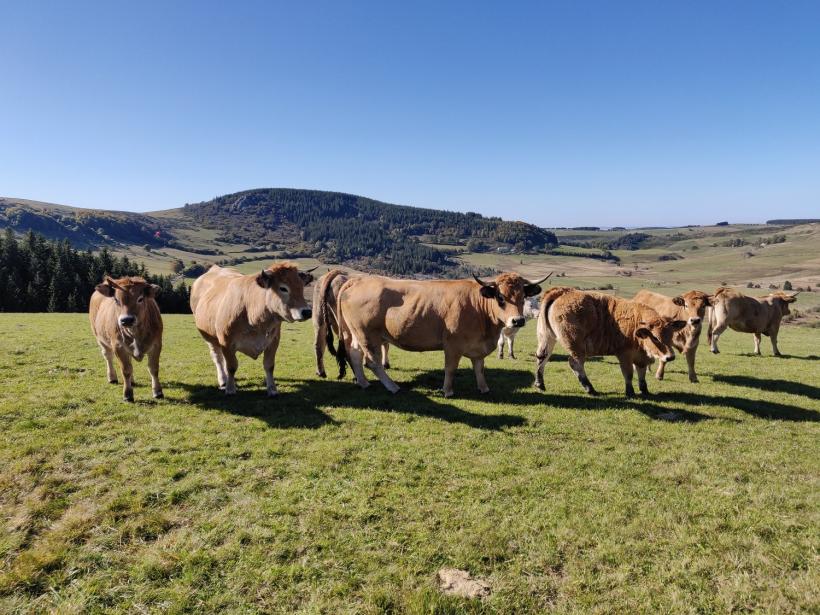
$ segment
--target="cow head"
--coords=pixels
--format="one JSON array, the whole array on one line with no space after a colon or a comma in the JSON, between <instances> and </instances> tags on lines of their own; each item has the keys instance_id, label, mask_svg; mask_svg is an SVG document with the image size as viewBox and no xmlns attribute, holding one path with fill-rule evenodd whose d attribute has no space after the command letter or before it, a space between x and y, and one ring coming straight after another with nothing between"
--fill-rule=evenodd
<instances>
[{"instance_id":1,"label":"cow head","mask_svg":"<svg viewBox=\"0 0 820 615\"><path fill-rule=\"evenodd\" d=\"M640 322L635 334L639 344L645 353L652 357L668 362L674 360L675 355L672 345L672 339L675 333L687 326L687 320L675 320L663 317L658 317Z\"/></svg>"},{"instance_id":2,"label":"cow head","mask_svg":"<svg viewBox=\"0 0 820 615\"><path fill-rule=\"evenodd\" d=\"M770 301L774 306L780 309L781 317L790 314L789 304L796 302L796 298L799 292L790 295L780 291L769 294Z\"/></svg>"},{"instance_id":3,"label":"cow head","mask_svg":"<svg viewBox=\"0 0 820 615\"><path fill-rule=\"evenodd\" d=\"M158 285L150 284L141 277L125 277L114 280L110 276L105 276L103 283L96 285L96 291L107 297L113 298L117 311L117 321L120 326L128 329L137 328L144 320L144 316L147 303L154 300L160 289Z\"/></svg>"},{"instance_id":4,"label":"cow head","mask_svg":"<svg viewBox=\"0 0 820 615\"><path fill-rule=\"evenodd\" d=\"M296 266L286 263L279 263L261 271L256 277L256 281L259 286L266 290L266 305L269 311L276 314L288 322L303 321L311 318L312 312L308 306L304 297L304 287L314 280L311 273L316 267L306 271L299 271Z\"/></svg>"},{"instance_id":5,"label":"cow head","mask_svg":"<svg viewBox=\"0 0 820 615\"><path fill-rule=\"evenodd\" d=\"M538 295L541 291L541 284L553 274L551 273L537 282L531 282L516 273L502 273L491 282L486 282L477 277L473 276L480 285L480 293L482 297L490 300L490 316L497 322L506 327L521 327L525 326L524 303L526 298Z\"/></svg>"},{"instance_id":6,"label":"cow head","mask_svg":"<svg viewBox=\"0 0 820 615\"><path fill-rule=\"evenodd\" d=\"M677 305L684 308L688 324L695 329L699 329L705 316L707 307L712 306L711 298L707 294L697 290L693 290L673 298L673 302Z\"/></svg>"}]
</instances>

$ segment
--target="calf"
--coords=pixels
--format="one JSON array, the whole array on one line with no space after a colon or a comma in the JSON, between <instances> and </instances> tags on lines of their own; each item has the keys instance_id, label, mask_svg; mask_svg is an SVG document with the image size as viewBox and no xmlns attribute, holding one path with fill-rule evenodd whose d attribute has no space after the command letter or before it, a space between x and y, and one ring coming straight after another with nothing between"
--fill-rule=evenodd
<instances>
[{"instance_id":1,"label":"calf","mask_svg":"<svg viewBox=\"0 0 820 615\"><path fill-rule=\"evenodd\" d=\"M663 316L687 322L687 326L674 334L672 342L673 346L686 357L689 381L697 384L698 380L695 369L695 357L699 342L703 322L706 316L707 308L711 307L711 299L709 295L697 290L693 290L672 298L647 290L641 290L632 300L650 307ZM666 360L660 359L656 375L657 380L663 380Z\"/></svg>"},{"instance_id":2,"label":"calf","mask_svg":"<svg viewBox=\"0 0 820 615\"><path fill-rule=\"evenodd\" d=\"M497 343L497 355L499 359L504 359L504 344L506 343L510 359L516 359L514 352L514 339L520 328L514 327L503 327ZM537 316L537 303L535 298L528 298L525 302L523 311L525 318L533 318Z\"/></svg>"},{"instance_id":3,"label":"calf","mask_svg":"<svg viewBox=\"0 0 820 615\"><path fill-rule=\"evenodd\" d=\"M304 287L314 279L310 272L300 272L293 264L281 263L272 265L258 274L244 275L235 270L214 265L210 270L198 278L192 286L190 302L196 325L207 344L216 369L219 388L224 390L226 395L236 394L235 374L239 364L235 353L240 352L255 359L264 352L263 363L268 397L278 395L273 373L282 322L304 321L312 317L304 297Z\"/></svg>"},{"instance_id":4,"label":"calf","mask_svg":"<svg viewBox=\"0 0 820 615\"><path fill-rule=\"evenodd\" d=\"M584 363L589 356L613 355L618 358L625 383L625 393L627 397L635 395L632 383L633 367L637 370L640 392L647 395L646 370L654 358L670 361L674 359L672 340L675 333L687 326L686 321L662 317L651 308L635 302L601 294L583 292L569 288L556 287L545 292L542 296L537 323L538 342L535 387L544 390L543 370L558 340L569 352L569 364L584 389L591 395L597 395L585 372Z\"/></svg>"},{"instance_id":5,"label":"calf","mask_svg":"<svg viewBox=\"0 0 820 615\"><path fill-rule=\"evenodd\" d=\"M758 298L744 295L732 288L721 287L715 290L712 314L707 331L707 337L713 353L720 353L716 342L727 327L739 332L752 333L754 337L754 353L760 355L760 342L762 334L770 337L774 355L782 356L776 344L782 317L790 313L789 305L795 302L798 292L790 295L780 291Z\"/></svg>"},{"instance_id":6,"label":"calf","mask_svg":"<svg viewBox=\"0 0 820 615\"><path fill-rule=\"evenodd\" d=\"M113 384L118 383L113 364L115 354L119 362L124 383L123 396L126 401L134 402L131 357L141 362L144 356L148 355L148 369L151 377L153 398L163 398L163 393L159 378L159 363L162 346L163 323L155 297L160 288L139 277L124 277L115 280L107 276L96 288L89 302L89 315L91 327L106 363L108 381Z\"/></svg>"}]
</instances>

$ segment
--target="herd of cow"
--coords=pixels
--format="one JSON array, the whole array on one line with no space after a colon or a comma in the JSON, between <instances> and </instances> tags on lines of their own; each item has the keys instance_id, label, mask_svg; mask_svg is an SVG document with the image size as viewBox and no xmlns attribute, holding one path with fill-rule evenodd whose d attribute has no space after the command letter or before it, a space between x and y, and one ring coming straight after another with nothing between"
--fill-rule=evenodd
<instances>
[{"instance_id":1,"label":"herd of cow","mask_svg":"<svg viewBox=\"0 0 820 615\"><path fill-rule=\"evenodd\" d=\"M494 280L404 280L375 276L349 276L337 268L328 272L315 285L311 310L304 296L304 288L313 281L313 274L282 262L250 276L216 265L196 280L191 289L191 306L196 326L206 343L216 369L218 386L228 395L236 394L237 351L256 359L262 353L268 396L278 394L273 374L282 323L314 319L317 374L325 378L324 354L327 349L337 358L340 379L350 364L359 387L369 386L363 367L368 367L391 393L400 389L387 373L389 345L415 352L443 350L445 365L443 395L452 397L454 374L462 357L471 358L479 391L490 391L484 376L484 360L496 347L501 357L505 341L512 357L515 332L525 325L527 300L538 295L548 276L534 283L512 272L499 274ZM587 393L597 394L584 371L585 359L595 356L616 356L620 362L627 397L633 395L633 371L637 372L640 393L647 394L646 368L658 358L657 379L663 379L665 364L674 359L676 349L687 358L689 380L696 383L695 356L704 319L712 352L718 353L717 340L727 327L754 335L755 352L760 354L760 334L770 336L775 356L779 354L777 339L780 323L797 295L777 292L755 299L723 286L710 295L696 289L672 298L643 289L631 300L564 287L551 287L542 294L537 310L537 339L535 386L544 390L543 370L558 340L568 352L570 367ZM117 383L113 360L115 354L121 366L124 399L133 401L132 358L140 361L147 356L154 398L164 397L158 374L163 325L155 298L158 288L139 277L105 278L91 297L89 313L92 329L106 362L108 381Z\"/></svg>"}]
</instances>

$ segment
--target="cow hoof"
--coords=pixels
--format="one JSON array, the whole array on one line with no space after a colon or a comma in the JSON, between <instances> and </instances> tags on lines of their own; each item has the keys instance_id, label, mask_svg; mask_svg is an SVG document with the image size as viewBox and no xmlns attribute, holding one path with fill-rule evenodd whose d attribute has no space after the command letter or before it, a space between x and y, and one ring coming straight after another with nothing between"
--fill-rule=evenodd
<instances>
[{"instance_id":1,"label":"cow hoof","mask_svg":"<svg viewBox=\"0 0 820 615\"><path fill-rule=\"evenodd\" d=\"M391 366L389 362L387 362L383 364L383 369L385 369L386 370L391 368Z\"/></svg>"},{"instance_id":2,"label":"cow hoof","mask_svg":"<svg viewBox=\"0 0 820 615\"><path fill-rule=\"evenodd\" d=\"M691 377L690 378L690 382L693 383L699 383L699 379L695 376Z\"/></svg>"},{"instance_id":3,"label":"cow hoof","mask_svg":"<svg viewBox=\"0 0 820 615\"><path fill-rule=\"evenodd\" d=\"M123 400L124 401L132 403L134 402L134 399L133 394L131 395L124 395Z\"/></svg>"},{"instance_id":4,"label":"cow hoof","mask_svg":"<svg viewBox=\"0 0 820 615\"><path fill-rule=\"evenodd\" d=\"M445 398L449 398L453 397L454 393L453 391L448 392L444 390L443 395Z\"/></svg>"},{"instance_id":5,"label":"cow hoof","mask_svg":"<svg viewBox=\"0 0 820 615\"><path fill-rule=\"evenodd\" d=\"M236 389L230 390L227 389L227 387L224 391L225 395L227 396L231 396L236 395L237 392Z\"/></svg>"},{"instance_id":6,"label":"cow hoof","mask_svg":"<svg viewBox=\"0 0 820 615\"><path fill-rule=\"evenodd\" d=\"M536 389L543 391L545 391L545 386L543 382L535 381L533 385Z\"/></svg>"},{"instance_id":7,"label":"cow hoof","mask_svg":"<svg viewBox=\"0 0 820 615\"><path fill-rule=\"evenodd\" d=\"M598 396L600 395L598 391L594 389L588 389L586 392L591 396Z\"/></svg>"},{"instance_id":8,"label":"cow hoof","mask_svg":"<svg viewBox=\"0 0 820 615\"><path fill-rule=\"evenodd\" d=\"M479 393L482 395L486 395L490 393L490 389L488 388L484 390L479 389Z\"/></svg>"},{"instance_id":9,"label":"cow hoof","mask_svg":"<svg viewBox=\"0 0 820 615\"><path fill-rule=\"evenodd\" d=\"M164 398L164 394L162 391L160 391L152 394L155 399L162 399Z\"/></svg>"},{"instance_id":10,"label":"cow hoof","mask_svg":"<svg viewBox=\"0 0 820 615\"><path fill-rule=\"evenodd\" d=\"M110 384L118 384L118 380L116 379L109 379L108 382Z\"/></svg>"},{"instance_id":11,"label":"cow hoof","mask_svg":"<svg viewBox=\"0 0 820 615\"><path fill-rule=\"evenodd\" d=\"M325 372L323 371L317 371L317 376L321 377L322 378L326 378L327 376Z\"/></svg>"},{"instance_id":12,"label":"cow hoof","mask_svg":"<svg viewBox=\"0 0 820 615\"><path fill-rule=\"evenodd\" d=\"M271 398L279 396L278 395L278 391L274 391L268 390L267 393L267 397Z\"/></svg>"},{"instance_id":13,"label":"cow hoof","mask_svg":"<svg viewBox=\"0 0 820 615\"><path fill-rule=\"evenodd\" d=\"M662 374L658 375L657 373L656 376L655 376L658 381L662 381L664 379L664 375Z\"/></svg>"},{"instance_id":14,"label":"cow hoof","mask_svg":"<svg viewBox=\"0 0 820 615\"><path fill-rule=\"evenodd\" d=\"M515 360L517 360L517 357L516 356L511 354L510 357L510 359Z\"/></svg>"},{"instance_id":15,"label":"cow hoof","mask_svg":"<svg viewBox=\"0 0 820 615\"><path fill-rule=\"evenodd\" d=\"M647 390L642 390L641 392L641 396L644 397L650 397L651 395L651 393Z\"/></svg>"},{"instance_id":16,"label":"cow hoof","mask_svg":"<svg viewBox=\"0 0 820 615\"><path fill-rule=\"evenodd\" d=\"M718 354L720 353L718 349L710 349L710 351L714 354Z\"/></svg>"}]
</instances>

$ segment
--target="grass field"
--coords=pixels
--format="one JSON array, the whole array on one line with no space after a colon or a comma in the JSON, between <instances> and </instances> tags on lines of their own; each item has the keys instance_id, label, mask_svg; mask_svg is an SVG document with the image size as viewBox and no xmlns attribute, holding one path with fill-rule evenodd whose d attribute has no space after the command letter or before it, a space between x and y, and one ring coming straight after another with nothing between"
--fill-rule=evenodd
<instances>
[{"instance_id":1,"label":"grass field","mask_svg":"<svg viewBox=\"0 0 820 615\"><path fill-rule=\"evenodd\" d=\"M436 390L442 382L441 354L393 353L393 376L404 390L392 397L377 384L362 392L350 381L320 380L313 375L310 324L286 325L276 370L281 397L266 399L260 362L241 359L238 396L227 399L216 390L212 364L189 316L167 316L161 375L167 399L152 400L145 366L137 366L136 404L121 402L121 387L106 384L103 363L83 315L0 315L0 517L0 612L210 612L345 613L740 612L817 613L820 609L820 330L786 326L780 336L784 358L750 356L752 337L728 331L721 340L722 355L699 354L700 385L689 384L681 361L671 364L665 382L650 381L651 398L625 401L619 367L610 359L589 363L588 373L603 397L587 398L560 355L547 366L545 394L532 389L533 322L517 338L518 361L488 359L489 396L479 396L466 360L456 379L456 398L445 400ZM462 568L489 581L493 594L483 601L441 596L433 577L440 567ZM677 410L682 421L668 422L658 416Z\"/></svg>"}]
</instances>

